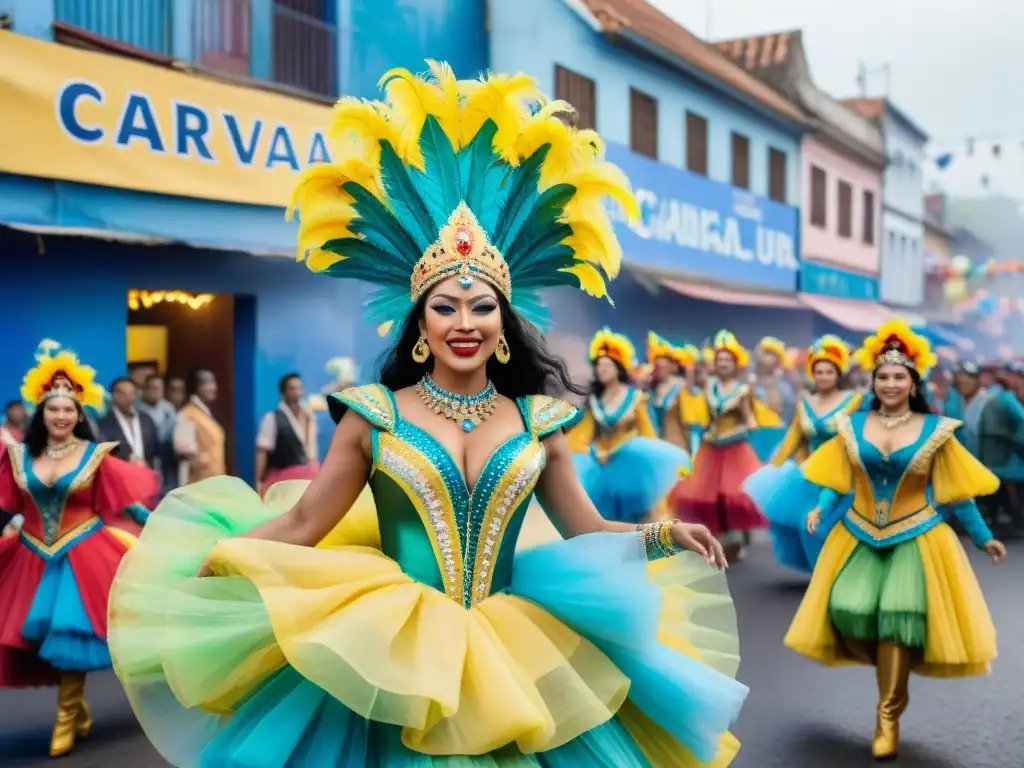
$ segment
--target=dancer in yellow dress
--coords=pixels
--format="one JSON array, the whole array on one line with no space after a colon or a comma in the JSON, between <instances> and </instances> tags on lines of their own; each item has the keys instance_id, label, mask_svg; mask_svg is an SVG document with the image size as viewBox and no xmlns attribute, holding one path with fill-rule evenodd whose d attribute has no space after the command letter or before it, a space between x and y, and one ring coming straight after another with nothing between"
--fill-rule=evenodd
<instances>
[{"instance_id":1,"label":"dancer in yellow dress","mask_svg":"<svg viewBox=\"0 0 1024 768\"><path fill-rule=\"evenodd\" d=\"M727 730L737 715L747 690L728 675L737 664L734 612L721 574L722 552L705 528L667 520L641 526L603 521L577 480L563 431L580 419L580 410L552 395L571 386L564 363L549 353L531 321L542 321L536 290L571 285L605 297L605 277L616 274L621 256L603 205L610 192L631 215L638 213L622 172L605 162L599 137L567 127L559 117L569 105L545 102L528 76L488 75L479 82L456 81L449 67L432 62L428 79L398 69L385 76L387 104L342 99L335 113L336 163L309 170L298 191L301 253L316 272L376 283L369 312L398 331L378 382L330 395L328 404L339 423L321 471L312 482L273 485L265 501L238 479L213 478L179 489L165 498L118 574L111 597L110 642L115 669L149 738L170 764L206 768L325 768L332 767L689 768L729 765L738 746ZM516 554L516 541L535 490L565 538ZM349 518L350 509L368 484L377 514Z\"/></svg>"},{"instance_id":2,"label":"dancer in yellow dress","mask_svg":"<svg viewBox=\"0 0 1024 768\"><path fill-rule=\"evenodd\" d=\"M594 376L581 420L566 436L580 482L602 516L608 520L636 523L656 517L663 517L665 497L681 475L689 474L690 455L679 446L660 439L649 409L649 395L633 384L631 377L637 366L634 346L627 337L604 328L593 337L589 350Z\"/></svg>"},{"instance_id":3,"label":"dancer in yellow dress","mask_svg":"<svg viewBox=\"0 0 1024 768\"><path fill-rule=\"evenodd\" d=\"M936 360L926 340L896 319L868 338L857 356L862 367L873 372L874 399L870 411L836 415L837 433L802 465L803 476L822 489L818 507L807 515L808 530L828 535L808 589L784 642L791 648L827 665L858 663L876 666L879 699L872 753L878 759L894 757L898 748L900 717L908 705L910 673L940 677L962 677L986 674L996 654L996 634L981 591L957 538L947 521L953 515L964 525L976 545L998 563L1006 556L1005 546L995 540L980 515L973 499L992 493L999 483L954 437L959 421L930 414L921 383Z\"/></svg>"}]
</instances>

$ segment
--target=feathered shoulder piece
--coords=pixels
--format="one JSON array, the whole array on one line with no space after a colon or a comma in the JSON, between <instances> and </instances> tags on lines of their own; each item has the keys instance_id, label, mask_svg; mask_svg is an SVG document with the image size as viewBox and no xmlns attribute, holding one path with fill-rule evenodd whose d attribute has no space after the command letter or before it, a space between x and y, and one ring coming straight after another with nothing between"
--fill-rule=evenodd
<instances>
[{"instance_id":1,"label":"feathered shoulder piece","mask_svg":"<svg viewBox=\"0 0 1024 768\"><path fill-rule=\"evenodd\" d=\"M813 368L816 363L822 361L830 362L838 368L841 376L848 372L851 358L851 351L849 347L841 338L829 334L817 338L807 352L806 372L809 379L813 379Z\"/></svg>"},{"instance_id":2,"label":"feathered shoulder piece","mask_svg":"<svg viewBox=\"0 0 1024 768\"><path fill-rule=\"evenodd\" d=\"M931 369L936 365L937 359L926 338L915 333L905 321L894 317L881 326L875 334L867 337L855 356L859 365L866 370L871 370L885 364L897 364L916 370L922 379L926 378Z\"/></svg>"},{"instance_id":3,"label":"feathered shoulder piece","mask_svg":"<svg viewBox=\"0 0 1024 768\"><path fill-rule=\"evenodd\" d=\"M618 363L628 372L633 372L637 366L636 352L633 344L628 338L605 327L600 330L595 334L590 343L588 357L592 364L602 357L607 357Z\"/></svg>"},{"instance_id":4,"label":"feathered shoulder piece","mask_svg":"<svg viewBox=\"0 0 1024 768\"><path fill-rule=\"evenodd\" d=\"M749 352L741 345L733 334L726 330L721 330L715 334L710 347L711 353L711 361L713 362L715 355L720 352L725 351L733 355L736 360L737 367L741 368L745 368L749 365L750 359Z\"/></svg>"},{"instance_id":5,"label":"feathered shoulder piece","mask_svg":"<svg viewBox=\"0 0 1024 768\"><path fill-rule=\"evenodd\" d=\"M105 406L105 389L95 381L96 373L93 368L83 365L72 351L62 348L58 342L47 339L39 344L35 357L37 363L24 377L20 395L29 406L37 407L50 398L60 396L75 399L83 406L102 412Z\"/></svg>"},{"instance_id":6,"label":"feathered shoulder piece","mask_svg":"<svg viewBox=\"0 0 1024 768\"><path fill-rule=\"evenodd\" d=\"M449 65L428 60L429 74L420 78L401 68L387 72L380 81L386 100L371 102L346 97L338 101L330 130L335 161L306 170L295 192L289 210L300 214L298 254L312 270L336 277L364 280L380 287L368 303L369 316L385 326L403 321L416 302L436 283L454 276L464 288L482 278L504 295L517 312L536 323L547 317L537 292L548 287L576 285L594 297L607 297L606 280L617 276L622 254L605 207L605 198L615 199L630 220L640 215L624 173L604 159L604 146L596 132L571 128L560 117L573 109L565 101L548 102L528 76L489 74L476 81L457 81Z\"/></svg>"}]
</instances>

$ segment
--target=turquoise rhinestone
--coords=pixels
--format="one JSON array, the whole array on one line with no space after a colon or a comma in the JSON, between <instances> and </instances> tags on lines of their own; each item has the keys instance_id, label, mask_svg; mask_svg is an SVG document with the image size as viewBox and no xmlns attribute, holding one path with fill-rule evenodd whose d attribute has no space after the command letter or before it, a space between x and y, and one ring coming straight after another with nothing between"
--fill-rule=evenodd
<instances>
[{"instance_id":1,"label":"turquoise rhinestone","mask_svg":"<svg viewBox=\"0 0 1024 768\"><path fill-rule=\"evenodd\" d=\"M473 421L467 418L461 422L461 427L463 431L468 433L474 429L475 425Z\"/></svg>"},{"instance_id":2,"label":"turquoise rhinestone","mask_svg":"<svg viewBox=\"0 0 1024 768\"><path fill-rule=\"evenodd\" d=\"M472 285L472 279L467 276L463 276L458 278L458 282L461 287L465 289L469 289Z\"/></svg>"}]
</instances>

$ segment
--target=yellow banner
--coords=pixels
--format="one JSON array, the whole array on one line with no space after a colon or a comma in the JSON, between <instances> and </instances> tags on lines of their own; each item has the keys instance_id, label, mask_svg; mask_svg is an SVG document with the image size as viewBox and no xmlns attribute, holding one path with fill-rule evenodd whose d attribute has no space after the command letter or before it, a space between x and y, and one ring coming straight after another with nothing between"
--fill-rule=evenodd
<instances>
[{"instance_id":1,"label":"yellow banner","mask_svg":"<svg viewBox=\"0 0 1024 768\"><path fill-rule=\"evenodd\" d=\"M73 181L156 193L271 206L286 206L300 169L330 159L324 133L331 111L329 107L263 91L236 86L150 64L40 41L0 30L0 172Z\"/></svg>"}]
</instances>

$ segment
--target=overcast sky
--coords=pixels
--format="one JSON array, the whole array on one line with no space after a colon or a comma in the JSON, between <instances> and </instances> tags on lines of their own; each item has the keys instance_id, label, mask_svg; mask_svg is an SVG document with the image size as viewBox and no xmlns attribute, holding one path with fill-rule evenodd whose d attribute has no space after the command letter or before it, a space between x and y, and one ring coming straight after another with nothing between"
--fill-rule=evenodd
<instances>
[{"instance_id":1,"label":"overcast sky","mask_svg":"<svg viewBox=\"0 0 1024 768\"><path fill-rule=\"evenodd\" d=\"M1019 52L1024 41L1024 4L1016 0L747 0L649 0L695 33L701 36L717 40L790 29L802 29L813 78L820 87L838 97L857 95L857 64L862 61L872 67L891 63L890 98L936 139L932 152L955 151L955 163L931 180L952 186L955 194L970 194L982 191L981 176L989 176L989 191L1002 191L1024 200L1024 70ZM882 95L886 84L883 75L869 76L869 95ZM972 158L965 155L965 138L978 137ZM1000 142L1002 151L998 161L993 160L992 145Z\"/></svg>"}]
</instances>

